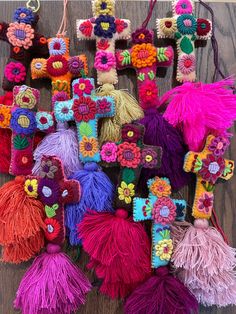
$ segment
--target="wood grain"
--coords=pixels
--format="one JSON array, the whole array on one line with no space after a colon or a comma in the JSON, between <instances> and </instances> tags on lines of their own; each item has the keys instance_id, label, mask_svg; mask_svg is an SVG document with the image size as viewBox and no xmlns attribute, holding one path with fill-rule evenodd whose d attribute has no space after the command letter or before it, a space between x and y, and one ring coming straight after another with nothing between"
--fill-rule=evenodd
<instances>
[{"instance_id":1,"label":"wood grain","mask_svg":"<svg viewBox=\"0 0 236 314\"><path fill-rule=\"evenodd\" d=\"M220 59L220 64L222 69L226 75L236 74L236 26L235 22L236 10L236 5L232 3L209 3L215 12L216 28L216 35L219 43ZM231 245L236 246L236 228L233 227L236 223L236 196L235 192L236 182L236 176L229 182L218 184L215 195L215 207ZM90 1L70 1L68 9L69 11L69 18L68 35L71 39L71 55L75 55L85 51L89 59L90 71L90 75L95 76L95 72L93 68L93 64L95 48L95 42L78 42L75 31L75 22L77 18L87 18L91 16L91 6ZM0 264L0 314L14 314L12 303L19 283L24 273L30 265L31 262L16 266ZM54 36L59 26L62 12L62 1L43 1L41 4L40 19L38 30L47 36ZM87 314L109 314L122 313L122 301L112 301L106 297L99 294L96 287L88 296L86 305L81 309L80 313ZM116 17L129 18L132 22L132 29L140 26L145 17L148 5L148 1L118 1L116 8ZM209 41L205 46L197 48L197 66L198 80L205 82L211 82L214 70L213 61L213 52ZM158 71L157 75L160 93L161 95L176 84L174 70L175 66L165 71ZM118 88L125 88L135 95L137 95L135 72L126 70L120 73ZM46 82L32 81L28 78L28 82L32 87L39 88L41 92L41 108L49 108L50 98L50 81ZM23 1L0 1L0 20L11 21L13 10L24 3ZM148 27L155 29L155 18L160 17L171 16L171 2L158 2L152 18ZM0 82L2 78L3 69L8 57L9 52L7 44L0 42ZM229 307L224 309L208 308L201 308L201 313L206 313L229 314L236 313L236 307ZM191 205L194 193L194 186L183 189L182 193ZM226 157L236 160L236 141L234 137ZM197 4L196 7L196 15L200 17L210 17L204 8ZM87 257L83 252L77 264L86 271L85 266L87 261ZM159 41L155 40L155 44L159 46L171 44L175 48L175 44L171 41ZM10 179L10 176L0 175L0 184L2 184ZM118 43L116 48L125 48L127 43ZM69 250L69 254L74 258L76 255L76 250ZM87 273L92 282L94 279L93 273ZM231 131L235 134L235 128Z\"/></svg>"}]
</instances>

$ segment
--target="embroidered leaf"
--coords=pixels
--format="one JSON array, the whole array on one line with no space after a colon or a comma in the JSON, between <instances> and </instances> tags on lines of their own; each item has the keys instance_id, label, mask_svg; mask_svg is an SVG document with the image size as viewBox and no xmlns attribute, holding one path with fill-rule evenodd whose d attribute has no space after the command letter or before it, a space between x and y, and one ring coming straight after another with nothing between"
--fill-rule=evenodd
<instances>
[{"instance_id":1,"label":"embroidered leaf","mask_svg":"<svg viewBox=\"0 0 236 314\"><path fill-rule=\"evenodd\" d=\"M134 170L133 170L129 168L124 168L122 175L122 180L126 182L126 184L128 184L134 182L135 178L135 175Z\"/></svg>"},{"instance_id":2,"label":"embroidered leaf","mask_svg":"<svg viewBox=\"0 0 236 314\"><path fill-rule=\"evenodd\" d=\"M56 211L59 207L59 205L57 204L55 204L51 207L47 205L45 207L45 211L46 215L48 218L52 218L52 217L56 216Z\"/></svg>"},{"instance_id":3,"label":"embroidered leaf","mask_svg":"<svg viewBox=\"0 0 236 314\"><path fill-rule=\"evenodd\" d=\"M181 33L177 32L175 34L175 39L180 39L182 37Z\"/></svg>"},{"instance_id":4,"label":"embroidered leaf","mask_svg":"<svg viewBox=\"0 0 236 314\"><path fill-rule=\"evenodd\" d=\"M193 46L191 41L188 37L184 36L180 43L180 47L183 52L187 54L188 54L192 53L193 49Z\"/></svg>"},{"instance_id":5,"label":"embroidered leaf","mask_svg":"<svg viewBox=\"0 0 236 314\"><path fill-rule=\"evenodd\" d=\"M203 186L207 192L213 192L215 188L215 185L214 185L209 182L203 181L201 182Z\"/></svg>"},{"instance_id":6,"label":"embroidered leaf","mask_svg":"<svg viewBox=\"0 0 236 314\"><path fill-rule=\"evenodd\" d=\"M225 168L223 172L223 176L226 177L227 175L232 173L232 166L233 166L230 162L229 164L225 166Z\"/></svg>"},{"instance_id":7,"label":"embroidered leaf","mask_svg":"<svg viewBox=\"0 0 236 314\"><path fill-rule=\"evenodd\" d=\"M164 47L160 48L157 48L157 58L159 62L164 62L169 60L167 56L165 54L166 48L162 48Z\"/></svg>"},{"instance_id":8,"label":"embroidered leaf","mask_svg":"<svg viewBox=\"0 0 236 314\"><path fill-rule=\"evenodd\" d=\"M131 59L130 52L127 50L124 51L120 54L123 56L122 65L129 65L131 63Z\"/></svg>"},{"instance_id":9,"label":"embroidered leaf","mask_svg":"<svg viewBox=\"0 0 236 314\"><path fill-rule=\"evenodd\" d=\"M191 40L194 41L197 39L196 35L192 35Z\"/></svg>"},{"instance_id":10,"label":"embroidered leaf","mask_svg":"<svg viewBox=\"0 0 236 314\"><path fill-rule=\"evenodd\" d=\"M166 229L162 231L161 230L160 235L161 235L163 239L165 239L169 238L170 234L170 230Z\"/></svg>"},{"instance_id":11,"label":"embroidered leaf","mask_svg":"<svg viewBox=\"0 0 236 314\"><path fill-rule=\"evenodd\" d=\"M82 122L81 123L79 127L80 136L82 137L83 136L90 137L92 134L93 133L92 128L89 124L90 123Z\"/></svg>"},{"instance_id":12,"label":"embroidered leaf","mask_svg":"<svg viewBox=\"0 0 236 314\"><path fill-rule=\"evenodd\" d=\"M139 73L138 78L138 80L143 81L145 80L145 73Z\"/></svg>"},{"instance_id":13,"label":"embroidered leaf","mask_svg":"<svg viewBox=\"0 0 236 314\"><path fill-rule=\"evenodd\" d=\"M150 80L153 80L155 77L155 75L153 71L149 71L151 72L148 72L148 76Z\"/></svg>"},{"instance_id":14,"label":"embroidered leaf","mask_svg":"<svg viewBox=\"0 0 236 314\"><path fill-rule=\"evenodd\" d=\"M22 150L28 147L29 146L29 142L27 138L21 135L16 135L14 138L13 142L14 148L18 150Z\"/></svg>"},{"instance_id":15,"label":"embroidered leaf","mask_svg":"<svg viewBox=\"0 0 236 314\"><path fill-rule=\"evenodd\" d=\"M197 157L194 167L194 171L197 172L202 168L202 160L198 157Z\"/></svg>"}]
</instances>

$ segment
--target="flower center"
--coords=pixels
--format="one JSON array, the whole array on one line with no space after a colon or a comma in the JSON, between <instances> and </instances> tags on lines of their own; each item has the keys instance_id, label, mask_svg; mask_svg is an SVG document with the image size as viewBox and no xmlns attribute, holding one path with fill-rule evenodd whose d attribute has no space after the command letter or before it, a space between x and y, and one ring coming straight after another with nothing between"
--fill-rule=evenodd
<instances>
[{"instance_id":1,"label":"flower center","mask_svg":"<svg viewBox=\"0 0 236 314\"><path fill-rule=\"evenodd\" d=\"M187 68L191 67L192 63L193 62L189 59L188 59L184 61L184 66Z\"/></svg>"},{"instance_id":2,"label":"flower center","mask_svg":"<svg viewBox=\"0 0 236 314\"><path fill-rule=\"evenodd\" d=\"M144 49L143 49L139 51L138 54L138 58L141 59L145 59L149 57L149 53L148 50Z\"/></svg>"},{"instance_id":3,"label":"flower center","mask_svg":"<svg viewBox=\"0 0 236 314\"><path fill-rule=\"evenodd\" d=\"M19 125L23 128L28 128L30 124L30 121L28 117L24 115L20 115L17 121Z\"/></svg>"},{"instance_id":4,"label":"flower center","mask_svg":"<svg viewBox=\"0 0 236 314\"><path fill-rule=\"evenodd\" d=\"M25 13L21 13L20 16L20 18L25 18L26 16L26 14Z\"/></svg>"},{"instance_id":5,"label":"flower center","mask_svg":"<svg viewBox=\"0 0 236 314\"><path fill-rule=\"evenodd\" d=\"M209 208L207 207L211 206L211 200L209 199L205 199L203 202L204 207Z\"/></svg>"},{"instance_id":6,"label":"flower center","mask_svg":"<svg viewBox=\"0 0 236 314\"><path fill-rule=\"evenodd\" d=\"M42 68L42 64L39 62L35 64L35 68L39 70Z\"/></svg>"},{"instance_id":7,"label":"flower center","mask_svg":"<svg viewBox=\"0 0 236 314\"><path fill-rule=\"evenodd\" d=\"M222 149L223 147L223 143L221 142L220 141L217 145L217 149Z\"/></svg>"},{"instance_id":8,"label":"flower center","mask_svg":"<svg viewBox=\"0 0 236 314\"><path fill-rule=\"evenodd\" d=\"M28 162L28 157L24 156L23 156L21 160L22 162L22 164L26 165Z\"/></svg>"},{"instance_id":9,"label":"flower center","mask_svg":"<svg viewBox=\"0 0 236 314\"><path fill-rule=\"evenodd\" d=\"M163 248L163 252L166 253L170 252L169 251L169 249L168 245L165 245Z\"/></svg>"},{"instance_id":10,"label":"flower center","mask_svg":"<svg viewBox=\"0 0 236 314\"><path fill-rule=\"evenodd\" d=\"M50 169L51 168L47 165L46 164L43 168L43 171L46 173L48 173Z\"/></svg>"},{"instance_id":11,"label":"flower center","mask_svg":"<svg viewBox=\"0 0 236 314\"><path fill-rule=\"evenodd\" d=\"M208 169L211 174L215 174L219 171L220 167L218 163L216 162L211 162L208 167Z\"/></svg>"},{"instance_id":12,"label":"flower center","mask_svg":"<svg viewBox=\"0 0 236 314\"><path fill-rule=\"evenodd\" d=\"M89 112L89 108L87 104L80 104L80 106L78 108L79 113L83 115L84 114L88 114Z\"/></svg>"},{"instance_id":13,"label":"flower center","mask_svg":"<svg viewBox=\"0 0 236 314\"><path fill-rule=\"evenodd\" d=\"M92 144L88 142L86 142L85 145L85 150L88 151L92 151Z\"/></svg>"},{"instance_id":14,"label":"flower center","mask_svg":"<svg viewBox=\"0 0 236 314\"><path fill-rule=\"evenodd\" d=\"M124 196L128 197L129 195L130 197L130 190L127 188L125 188L124 191Z\"/></svg>"},{"instance_id":15,"label":"flower center","mask_svg":"<svg viewBox=\"0 0 236 314\"><path fill-rule=\"evenodd\" d=\"M62 111L63 114L67 114L69 111L69 110L67 107L63 107L61 111Z\"/></svg>"},{"instance_id":16,"label":"flower center","mask_svg":"<svg viewBox=\"0 0 236 314\"><path fill-rule=\"evenodd\" d=\"M151 96L152 95L152 91L151 90L147 90L146 93L147 96Z\"/></svg>"},{"instance_id":17,"label":"flower center","mask_svg":"<svg viewBox=\"0 0 236 314\"><path fill-rule=\"evenodd\" d=\"M188 8L187 7L187 4L185 3L184 3L180 6L184 9Z\"/></svg>"},{"instance_id":18,"label":"flower center","mask_svg":"<svg viewBox=\"0 0 236 314\"><path fill-rule=\"evenodd\" d=\"M49 233L53 233L54 229L52 225L50 223L48 226L47 224L47 229Z\"/></svg>"},{"instance_id":19,"label":"flower center","mask_svg":"<svg viewBox=\"0 0 236 314\"><path fill-rule=\"evenodd\" d=\"M43 195L46 197L50 197L52 195L52 191L49 187L45 186L44 186L42 190Z\"/></svg>"},{"instance_id":20,"label":"flower center","mask_svg":"<svg viewBox=\"0 0 236 314\"><path fill-rule=\"evenodd\" d=\"M163 217L167 218L169 215L170 211L168 207L169 206L164 205L166 206L163 206L160 210L160 215Z\"/></svg>"},{"instance_id":21,"label":"flower center","mask_svg":"<svg viewBox=\"0 0 236 314\"><path fill-rule=\"evenodd\" d=\"M151 162L153 159L154 158L150 155L146 155L145 159L147 162Z\"/></svg>"},{"instance_id":22,"label":"flower center","mask_svg":"<svg viewBox=\"0 0 236 314\"><path fill-rule=\"evenodd\" d=\"M172 22L171 21L167 21L166 20L165 25L167 28L171 28L172 26Z\"/></svg>"},{"instance_id":23,"label":"flower center","mask_svg":"<svg viewBox=\"0 0 236 314\"><path fill-rule=\"evenodd\" d=\"M29 185L28 187L28 191L31 192L33 192L33 188L32 185Z\"/></svg>"},{"instance_id":24,"label":"flower center","mask_svg":"<svg viewBox=\"0 0 236 314\"><path fill-rule=\"evenodd\" d=\"M101 28L106 31L109 29L110 25L108 22L102 22L101 24Z\"/></svg>"},{"instance_id":25,"label":"flower center","mask_svg":"<svg viewBox=\"0 0 236 314\"><path fill-rule=\"evenodd\" d=\"M80 90L84 90L86 86L84 83L80 83L82 84L79 84L79 88Z\"/></svg>"},{"instance_id":26,"label":"flower center","mask_svg":"<svg viewBox=\"0 0 236 314\"><path fill-rule=\"evenodd\" d=\"M69 193L68 194L68 190L64 190L62 193L62 197L66 197Z\"/></svg>"},{"instance_id":27,"label":"flower center","mask_svg":"<svg viewBox=\"0 0 236 314\"><path fill-rule=\"evenodd\" d=\"M102 2L101 5L101 9L104 10L107 8L107 3L106 2Z\"/></svg>"},{"instance_id":28,"label":"flower center","mask_svg":"<svg viewBox=\"0 0 236 314\"><path fill-rule=\"evenodd\" d=\"M191 27L192 25L192 21L189 19L185 19L183 22L183 23L185 26L186 27Z\"/></svg>"},{"instance_id":29,"label":"flower center","mask_svg":"<svg viewBox=\"0 0 236 314\"><path fill-rule=\"evenodd\" d=\"M12 71L12 74L17 75L21 72L20 71L18 68L14 68Z\"/></svg>"},{"instance_id":30,"label":"flower center","mask_svg":"<svg viewBox=\"0 0 236 314\"><path fill-rule=\"evenodd\" d=\"M30 99L28 97L24 96L23 95L22 101L25 103L29 103L30 101Z\"/></svg>"},{"instance_id":31,"label":"flower center","mask_svg":"<svg viewBox=\"0 0 236 314\"><path fill-rule=\"evenodd\" d=\"M41 125L42 124L46 124L47 122L47 118L45 117L41 117L40 120Z\"/></svg>"},{"instance_id":32,"label":"flower center","mask_svg":"<svg viewBox=\"0 0 236 314\"><path fill-rule=\"evenodd\" d=\"M61 46L59 42L55 42L57 43L54 43L53 48L55 50L60 50Z\"/></svg>"},{"instance_id":33,"label":"flower center","mask_svg":"<svg viewBox=\"0 0 236 314\"><path fill-rule=\"evenodd\" d=\"M79 63L77 61L73 61L72 63L72 67L75 68L79 68Z\"/></svg>"},{"instance_id":34,"label":"flower center","mask_svg":"<svg viewBox=\"0 0 236 314\"><path fill-rule=\"evenodd\" d=\"M63 67L63 63L60 61L56 61L52 63L52 67L55 69L61 69Z\"/></svg>"},{"instance_id":35,"label":"flower center","mask_svg":"<svg viewBox=\"0 0 236 314\"><path fill-rule=\"evenodd\" d=\"M26 36L26 34L24 30L16 29L15 31L15 35L17 39L21 40L25 40Z\"/></svg>"},{"instance_id":36,"label":"flower center","mask_svg":"<svg viewBox=\"0 0 236 314\"><path fill-rule=\"evenodd\" d=\"M206 29L206 24L205 23L201 23L201 27L202 29Z\"/></svg>"},{"instance_id":37,"label":"flower center","mask_svg":"<svg viewBox=\"0 0 236 314\"><path fill-rule=\"evenodd\" d=\"M108 157L112 155L112 152L109 150L106 151L106 156L108 156Z\"/></svg>"},{"instance_id":38,"label":"flower center","mask_svg":"<svg viewBox=\"0 0 236 314\"><path fill-rule=\"evenodd\" d=\"M140 39L144 39L145 37L146 36L142 33L137 37Z\"/></svg>"},{"instance_id":39,"label":"flower center","mask_svg":"<svg viewBox=\"0 0 236 314\"><path fill-rule=\"evenodd\" d=\"M125 151L124 151L123 155L126 160L133 160L134 159L134 155L132 151L131 150L127 150Z\"/></svg>"},{"instance_id":40,"label":"flower center","mask_svg":"<svg viewBox=\"0 0 236 314\"><path fill-rule=\"evenodd\" d=\"M129 136L127 137L133 137L134 133L133 131L128 131L127 135Z\"/></svg>"},{"instance_id":41,"label":"flower center","mask_svg":"<svg viewBox=\"0 0 236 314\"><path fill-rule=\"evenodd\" d=\"M107 64L107 60L108 61L106 56L102 56L101 61L102 64Z\"/></svg>"}]
</instances>

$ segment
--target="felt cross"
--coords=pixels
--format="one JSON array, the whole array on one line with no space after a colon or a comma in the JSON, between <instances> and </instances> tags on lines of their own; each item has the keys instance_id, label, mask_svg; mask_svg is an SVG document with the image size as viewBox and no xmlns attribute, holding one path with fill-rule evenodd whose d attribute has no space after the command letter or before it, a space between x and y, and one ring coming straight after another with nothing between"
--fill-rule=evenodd
<instances>
[{"instance_id":1,"label":"felt cross","mask_svg":"<svg viewBox=\"0 0 236 314\"><path fill-rule=\"evenodd\" d=\"M96 68L97 72L97 83L100 85L107 83L114 84L118 83L118 78L116 70L115 47L115 41L118 40L125 39L126 40L130 38L130 21L126 19L118 19L114 17L115 11L115 0L93 0L92 5L93 17L86 20L77 20L77 36L79 40L85 39L88 40L96 40L96 51L94 67Z\"/></svg>"},{"instance_id":2,"label":"felt cross","mask_svg":"<svg viewBox=\"0 0 236 314\"><path fill-rule=\"evenodd\" d=\"M79 202L81 193L80 185L78 181L65 179L62 163L57 157L49 156L43 156L41 160L41 167L39 177L40 178L30 177L25 181L25 190L28 195L32 197L39 198L45 207L46 220L44 221L46 226L45 235L48 242L59 245L63 245L65 238L64 207L65 204Z\"/></svg>"},{"instance_id":3,"label":"felt cross","mask_svg":"<svg viewBox=\"0 0 236 314\"><path fill-rule=\"evenodd\" d=\"M45 37L39 33L35 32L35 28L38 21L39 17L28 8L20 7L14 13L14 21L11 23L0 22L0 40L7 42L10 46L10 56L8 60L7 64L4 70L3 89L6 90L12 90L15 85L20 85L24 84L26 79L27 71L29 64L33 57L40 56L47 56L48 54L47 41Z\"/></svg>"},{"instance_id":4,"label":"felt cross","mask_svg":"<svg viewBox=\"0 0 236 314\"><path fill-rule=\"evenodd\" d=\"M202 152L188 152L185 157L184 168L185 172L191 172L195 173L197 177L194 201L192 215L196 218L203 218L210 219L213 206L214 197L213 193L215 186L216 181L220 178L225 180L229 180L233 176L234 164L232 160L225 159L222 157L225 151L229 144L228 138L218 136L208 135L205 146Z\"/></svg>"},{"instance_id":5,"label":"felt cross","mask_svg":"<svg viewBox=\"0 0 236 314\"><path fill-rule=\"evenodd\" d=\"M199 18L194 17L194 0L173 0L172 5L173 17L169 18L157 19L157 34L158 38L174 38L177 43L178 60L177 67L177 80L181 82L192 81L196 80L196 67L195 46L195 42L197 39L202 40L206 40L211 38L212 30L212 24L210 20Z\"/></svg>"},{"instance_id":6,"label":"felt cross","mask_svg":"<svg viewBox=\"0 0 236 314\"><path fill-rule=\"evenodd\" d=\"M151 264L154 269L168 264L171 258L173 247L172 241L170 237L170 226L176 219L179 220L177 216L179 209L186 208L186 204L185 200L181 200L171 199L171 187L169 179L156 177L155 178L149 179L147 183L149 191L148 198L143 198L135 197L133 201L133 217L134 221L141 221L152 220L152 257Z\"/></svg>"},{"instance_id":7,"label":"felt cross","mask_svg":"<svg viewBox=\"0 0 236 314\"><path fill-rule=\"evenodd\" d=\"M116 208L123 208L127 210L132 210L132 201L135 194L135 189L139 179L140 173L142 168L159 168L161 165L162 148L158 147L146 145L143 144L144 128L141 124L126 124L122 126L122 139L119 143L109 142L102 145L101 150L101 158L105 166L110 166L119 165L121 170L118 182L116 204Z\"/></svg>"},{"instance_id":8,"label":"felt cross","mask_svg":"<svg viewBox=\"0 0 236 314\"><path fill-rule=\"evenodd\" d=\"M100 97L96 96L95 91L94 79L88 78L75 79L72 84L73 96L72 100L62 101L57 101L55 104L54 112L56 120L60 122L75 121L77 129L79 148L79 155L81 162L85 163L88 162L100 162L100 156L98 140L98 121L100 118L111 117L115 115L115 103L113 98L109 96Z\"/></svg>"},{"instance_id":9,"label":"felt cross","mask_svg":"<svg viewBox=\"0 0 236 314\"><path fill-rule=\"evenodd\" d=\"M171 65L174 55L172 47L165 47L156 48L153 43L154 39L153 32L147 29L143 28L141 29L137 29L132 35L132 48L124 50L117 50L116 55L117 69L121 70L126 68L130 68L135 69L138 83L139 99L140 104L143 109L147 109L152 107L156 108L159 104L158 95L158 91L156 79L156 72L159 67L164 67Z\"/></svg>"},{"instance_id":10,"label":"felt cross","mask_svg":"<svg viewBox=\"0 0 236 314\"><path fill-rule=\"evenodd\" d=\"M13 90L13 106L0 105L0 128L12 130L11 151L11 157L9 173L13 175L26 175L30 174L33 166L33 143L35 131L48 132L53 131L54 123L53 113L42 111L35 112L37 106L39 102L40 94L38 90L29 87L25 85L20 86L15 86Z\"/></svg>"},{"instance_id":11,"label":"felt cross","mask_svg":"<svg viewBox=\"0 0 236 314\"><path fill-rule=\"evenodd\" d=\"M59 97L64 100L68 99L70 96L70 90L71 80L76 77L82 76L86 76L88 73L87 57L83 54L78 56L71 57L69 53L69 46L70 42L68 37L55 37L48 39L48 45L50 57L48 59L38 58L33 60L31 64L31 73L32 79L47 78L51 79L52 83L52 94L54 95L59 94L53 98L53 104L55 101L55 97Z\"/></svg>"}]
</instances>

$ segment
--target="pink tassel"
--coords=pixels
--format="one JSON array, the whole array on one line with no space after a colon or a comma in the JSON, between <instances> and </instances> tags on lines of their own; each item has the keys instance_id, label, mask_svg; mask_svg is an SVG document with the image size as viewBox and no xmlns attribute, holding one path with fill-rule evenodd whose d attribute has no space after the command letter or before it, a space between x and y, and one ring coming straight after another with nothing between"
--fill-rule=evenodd
<instances>
[{"instance_id":1,"label":"pink tassel","mask_svg":"<svg viewBox=\"0 0 236 314\"><path fill-rule=\"evenodd\" d=\"M70 314L78 309L80 305L85 303L85 296L90 291L91 286L88 280L80 270L76 266L72 264L69 258L64 253L60 252L60 246L51 244L48 244L46 252L36 258L31 266L24 276L19 287L14 304L15 308L21 310L23 314Z\"/></svg>"},{"instance_id":2,"label":"pink tassel","mask_svg":"<svg viewBox=\"0 0 236 314\"><path fill-rule=\"evenodd\" d=\"M191 225L191 224L186 221L174 221L170 227L171 229L171 240L172 238L174 248L176 247L179 242L181 242L185 235L185 234Z\"/></svg>"}]
</instances>

